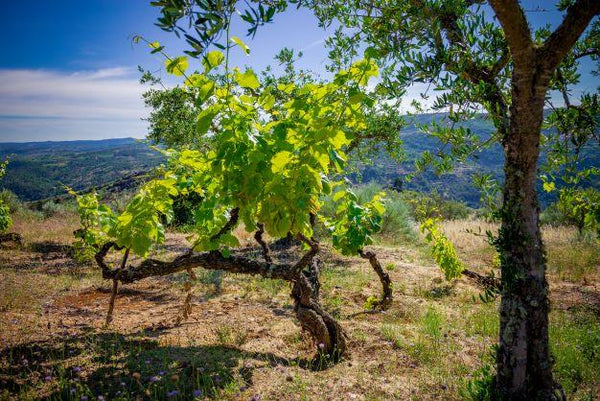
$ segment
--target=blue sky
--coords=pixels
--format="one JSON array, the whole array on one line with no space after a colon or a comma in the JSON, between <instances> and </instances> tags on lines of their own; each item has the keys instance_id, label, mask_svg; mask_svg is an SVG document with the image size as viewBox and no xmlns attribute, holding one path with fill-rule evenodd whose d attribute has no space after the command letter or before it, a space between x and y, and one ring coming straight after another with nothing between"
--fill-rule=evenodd
<instances>
[{"instance_id":1,"label":"blue sky","mask_svg":"<svg viewBox=\"0 0 600 401\"><path fill-rule=\"evenodd\" d=\"M95 139L123 137L144 137L147 129L142 119L148 112L143 105L141 95L146 88L138 84L137 64L153 70L162 66L162 58L149 54L147 47L132 44L131 39L136 33L165 44L170 54L180 55L186 45L173 35L163 32L153 25L159 11L149 5L149 0L32 0L6 3L3 7L3 21L0 25L0 36L4 39L0 68L0 141L25 141ZM323 47L323 40L329 33L318 27L314 18L308 11L292 10L275 18L275 23L261 28L253 41L245 38L245 26L236 26L233 33L245 39L253 51L249 57L234 52L233 65L251 64L256 70L266 67L278 50L285 46L303 50L304 56L300 67L321 71L326 61L326 52ZM555 26L562 16L556 12L535 11L528 14L534 26L547 21ZM548 5L549 1L525 1L525 8L536 11L538 3ZM413 88L407 97L407 105L412 97L418 95L419 88ZM592 81L587 79L581 87L592 86Z\"/></svg>"}]
</instances>

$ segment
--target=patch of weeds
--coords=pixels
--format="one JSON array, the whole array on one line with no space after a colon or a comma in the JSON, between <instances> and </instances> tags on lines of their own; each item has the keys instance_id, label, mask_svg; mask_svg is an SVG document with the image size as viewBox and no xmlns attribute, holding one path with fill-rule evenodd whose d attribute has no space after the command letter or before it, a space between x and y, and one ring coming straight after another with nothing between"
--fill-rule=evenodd
<instances>
[{"instance_id":1,"label":"patch of weeds","mask_svg":"<svg viewBox=\"0 0 600 401\"><path fill-rule=\"evenodd\" d=\"M217 338L218 343L222 345L232 345L241 346L247 342L247 333L228 324L223 324L214 329L215 334Z\"/></svg>"},{"instance_id":2,"label":"patch of weeds","mask_svg":"<svg viewBox=\"0 0 600 401\"><path fill-rule=\"evenodd\" d=\"M385 265L385 269L389 271L393 271L397 268L396 267L393 263L389 263Z\"/></svg>"},{"instance_id":3,"label":"patch of weeds","mask_svg":"<svg viewBox=\"0 0 600 401\"><path fill-rule=\"evenodd\" d=\"M327 297L325 299L325 307L334 317L339 318L340 316L340 309L343 303L343 299L342 297L338 295L333 295L335 296Z\"/></svg>"},{"instance_id":4,"label":"patch of weeds","mask_svg":"<svg viewBox=\"0 0 600 401\"><path fill-rule=\"evenodd\" d=\"M589 276L594 275L597 271L597 267L600 263L600 246L595 239L591 242L584 239L572 239L572 240L561 242L557 241L551 246L547 246L548 268L549 272L557 274L563 280L579 283L585 281Z\"/></svg>"},{"instance_id":5,"label":"patch of weeds","mask_svg":"<svg viewBox=\"0 0 600 401\"><path fill-rule=\"evenodd\" d=\"M386 341L390 342L397 348L401 348L403 343L402 342L402 337L398 326L396 325L383 323L381 327L380 332L382 336Z\"/></svg>"},{"instance_id":6,"label":"patch of weeds","mask_svg":"<svg viewBox=\"0 0 600 401\"><path fill-rule=\"evenodd\" d=\"M464 328L467 335L471 336L476 335L480 335L486 337L497 337L499 332L499 318L496 306L494 303L484 303L486 304L481 304L472 311L465 311L466 319ZM475 306L470 306L470 308L475 308Z\"/></svg>"},{"instance_id":7,"label":"patch of weeds","mask_svg":"<svg viewBox=\"0 0 600 401\"><path fill-rule=\"evenodd\" d=\"M474 372L473 379L465 383L464 387L460 392L461 396L464 400L475 401L490 401L498 399L497 394L494 369L492 364L486 364Z\"/></svg>"},{"instance_id":8,"label":"patch of weeds","mask_svg":"<svg viewBox=\"0 0 600 401\"><path fill-rule=\"evenodd\" d=\"M243 352L231 347L215 346L191 347L160 346L157 341L144 338L127 337L111 333L93 334L89 333L55 342L32 343L3 350L0 354L0 375L9 380L3 383L7 391L0 391L0 399L95 400L133 400L137 399L160 400L186 400L201 399L234 400L246 398L240 394L245 390L246 379L243 372L236 368L240 359L246 357Z\"/></svg>"},{"instance_id":9,"label":"patch of weeds","mask_svg":"<svg viewBox=\"0 0 600 401\"><path fill-rule=\"evenodd\" d=\"M429 307L423 317L422 324L423 332L430 337L433 341L436 347L438 347L440 343L442 331L443 318L439 311L433 307Z\"/></svg>"},{"instance_id":10,"label":"patch of weeds","mask_svg":"<svg viewBox=\"0 0 600 401\"><path fill-rule=\"evenodd\" d=\"M321 278L322 290L325 292L333 290L335 288L341 288L353 291L367 286L371 281L371 276L362 270L356 270L343 267L333 267L325 265L327 266L321 271Z\"/></svg>"},{"instance_id":11,"label":"patch of weeds","mask_svg":"<svg viewBox=\"0 0 600 401\"><path fill-rule=\"evenodd\" d=\"M566 394L571 398L578 398L574 395L582 396L595 388L600 381L600 319L590 312L580 311L574 316L570 316L563 312L552 313L550 329L550 341L551 351L555 361L553 369L557 380L561 383Z\"/></svg>"},{"instance_id":12,"label":"patch of weeds","mask_svg":"<svg viewBox=\"0 0 600 401\"><path fill-rule=\"evenodd\" d=\"M221 270L207 270L201 269L196 272L196 275L199 282L205 285L210 285L214 286L215 293L220 294L222 290L223 281L224 277L224 272Z\"/></svg>"},{"instance_id":13,"label":"patch of weeds","mask_svg":"<svg viewBox=\"0 0 600 401\"><path fill-rule=\"evenodd\" d=\"M415 295L427 299L436 300L444 298L450 296L454 294L454 284L445 284L443 285L438 285L431 288L425 288L417 287L415 290Z\"/></svg>"},{"instance_id":14,"label":"patch of weeds","mask_svg":"<svg viewBox=\"0 0 600 401\"><path fill-rule=\"evenodd\" d=\"M261 277L255 278L256 284L256 288L266 294L268 299L271 300L277 296L283 289L287 287L287 283L282 280L265 278Z\"/></svg>"},{"instance_id":15,"label":"patch of weeds","mask_svg":"<svg viewBox=\"0 0 600 401\"><path fill-rule=\"evenodd\" d=\"M295 374L292 376L288 376L287 380L289 384L286 392L293 395L293 399L301 400L303 401L309 399L308 392L307 393L308 385L307 381L302 378L299 374Z\"/></svg>"},{"instance_id":16,"label":"patch of weeds","mask_svg":"<svg viewBox=\"0 0 600 401\"><path fill-rule=\"evenodd\" d=\"M363 343L367 343L368 339L368 334L364 331L360 329L358 329L354 331L352 335L354 339L358 342Z\"/></svg>"},{"instance_id":17,"label":"patch of weeds","mask_svg":"<svg viewBox=\"0 0 600 401\"><path fill-rule=\"evenodd\" d=\"M377 306L379 302L379 298L376 296L369 296L366 300L363 306L364 309L367 310L372 310Z\"/></svg>"}]
</instances>

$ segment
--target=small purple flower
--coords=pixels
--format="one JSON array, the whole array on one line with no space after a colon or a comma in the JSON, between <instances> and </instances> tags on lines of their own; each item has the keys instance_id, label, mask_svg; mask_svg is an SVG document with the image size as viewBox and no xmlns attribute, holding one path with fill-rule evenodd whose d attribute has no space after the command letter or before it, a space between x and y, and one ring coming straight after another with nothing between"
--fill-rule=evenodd
<instances>
[{"instance_id":1,"label":"small purple flower","mask_svg":"<svg viewBox=\"0 0 600 401\"><path fill-rule=\"evenodd\" d=\"M172 390L174 391L167 392L167 397L171 398L177 396L179 393L180 392L176 390Z\"/></svg>"},{"instance_id":2,"label":"small purple flower","mask_svg":"<svg viewBox=\"0 0 600 401\"><path fill-rule=\"evenodd\" d=\"M220 374L216 374L213 376L213 380L215 383L219 383L221 380L220 376L218 375Z\"/></svg>"},{"instance_id":3,"label":"small purple flower","mask_svg":"<svg viewBox=\"0 0 600 401\"><path fill-rule=\"evenodd\" d=\"M73 367L73 371L76 373L77 373L81 372L82 368L78 366L74 368Z\"/></svg>"},{"instance_id":4,"label":"small purple flower","mask_svg":"<svg viewBox=\"0 0 600 401\"><path fill-rule=\"evenodd\" d=\"M318 346L320 349L323 349L325 345L323 344L325 343L319 343Z\"/></svg>"},{"instance_id":5,"label":"small purple flower","mask_svg":"<svg viewBox=\"0 0 600 401\"><path fill-rule=\"evenodd\" d=\"M97 401L105 401L105 400L104 396L100 395L99 395L97 399L99 400Z\"/></svg>"},{"instance_id":6,"label":"small purple flower","mask_svg":"<svg viewBox=\"0 0 600 401\"><path fill-rule=\"evenodd\" d=\"M126 383L124 382L120 382L120 385L124 387L126 386Z\"/></svg>"},{"instance_id":7,"label":"small purple flower","mask_svg":"<svg viewBox=\"0 0 600 401\"><path fill-rule=\"evenodd\" d=\"M262 397L259 395L254 395L251 399L251 401L260 401Z\"/></svg>"},{"instance_id":8,"label":"small purple flower","mask_svg":"<svg viewBox=\"0 0 600 401\"><path fill-rule=\"evenodd\" d=\"M165 375L165 371L160 371L159 370L158 375L163 376Z\"/></svg>"},{"instance_id":9,"label":"small purple flower","mask_svg":"<svg viewBox=\"0 0 600 401\"><path fill-rule=\"evenodd\" d=\"M74 382L78 382L79 380L80 379L76 377L74 378L73 379Z\"/></svg>"},{"instance_id":10,"label":"small purple flower","mask_svg":"<svg viewBox=\"0 0 600 401\"><path fill-rule=\"evenodd\" d=\"M82 395L80 398L81 401L86 401L88 400L88 396Z\"/></svg>"},{"instance_id":11,"label":"small purple flower","mask_svg":"<svg viewBox=\"0 0 600 401\"><path fill-rule=\"evenodd\" d=\"M149 381L154 383L155 382L159 381L160 379L161 378L157 376L153 376L151 377L150 377Z\"/></svg>"},{"instance_id":12,"label":"small purple flower","mask_svg":"<svg viewBox=\"0 0 600 401\"><path fill-rule=\"evenodd\" d=\"M75 351L73 350L69 350L69 354L72 354L70 355L74 354Z\"/></svg>"},{"instance_id":13,"label":"small purple flower","mask_svg":"<svg viewBox=\"0 0 600 401\"><path fill-rule=\"evenodd\" d=\"M145 362L146 364L150 364L150 360L148 359L146 359Z\"/></svg>"},{"instance_id":14,"label":"small purple flower","mask_svg":"<svg viewBox=\"0 0 600 401\"><path fill-rule=\"evenodd\" d=\"M242 386L238 389L242 392L244 391L248 389L247 388L246 386Z\"/></svg>"},{"instance_id":15,"label":"small purple flower","mask_svg":"<svg viewBox=\"0 0 600 401\"><path fill-rule=\"evenodd\" d=\"M70 391L71 394L75 394L76 393L76 389L75 388L71 388Z\"/></svg>"},{"instance_id":16,"label":"small purple flower","mask_svg":"<svg viewBox=\"0 0 600 401\"><path fill-rule=\"evenodd\" d=\"M199 397L203 395L203 391L200 389L195 389L197 390L193 390L193 396L195 397Z\"/></svg>"},{"instance_id":17,"label":"small purple flower","mask_svg":"<svg viewBox=\"0 0 600 401\"><path fill-rule=\"evenodd\" d=\"M47 376L43 379L47 382L48 382L52 380L52 376L49 375Z\"/></svg>"}]
</instances>

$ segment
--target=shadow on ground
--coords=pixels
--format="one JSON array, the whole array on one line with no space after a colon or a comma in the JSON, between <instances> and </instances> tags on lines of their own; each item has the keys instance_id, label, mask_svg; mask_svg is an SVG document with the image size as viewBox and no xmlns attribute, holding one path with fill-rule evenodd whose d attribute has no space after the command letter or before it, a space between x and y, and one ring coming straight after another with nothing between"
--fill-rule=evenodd
<instances>
[{"instance_id":1,"label":"shadow on ground","mask_svg":"<svg viewBox=\"0 0 600 401\"><path fill-rule=\"evenodd\" d=\"M19 398L26 393L36 394L36 399L51 400L71 400L111 399L163 399L186 400L196 398L221 399L225 396L238 399L251 384L254 370L261 367L278 365L291 366L302 364L300 360L282 358L270 353L249 352L227 345L178 346L160 345L158 341L148 338L144 332L126 336L113 332L95 333L90 331L79 336L73 336L56 341L31 343L3 349L0 353L0 398L4 399L6 395ZM253 396L244 394L244 398Z\"/></svg>"}]
</instances>

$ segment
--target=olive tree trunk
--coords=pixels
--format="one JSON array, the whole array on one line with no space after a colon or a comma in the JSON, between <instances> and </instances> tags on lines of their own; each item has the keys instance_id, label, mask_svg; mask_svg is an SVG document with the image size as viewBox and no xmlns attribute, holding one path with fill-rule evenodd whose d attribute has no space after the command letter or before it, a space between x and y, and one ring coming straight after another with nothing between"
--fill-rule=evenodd
<instances>
[{"instance_id":1,"label":"olive tree trunk","mask_svg":"<svg viewBox=\"0 0 600 401\"><path fill-rule=\"evenodd\" d=\"M554 395L548 333L548 285L545 277L546 261L539 225L539 206L536 186L540 139L543 116L547 77L539 77L536 67L521 72L516 68L513 77L513 98L509 131L504 143L505 163L505 182L503 194L502 221L498 244L501 257L502 283L502 297L500 309L500 336L497 363L498 385L504 400L552 400L560 398Z\"/></svg>"}]
</instances>

